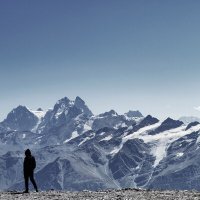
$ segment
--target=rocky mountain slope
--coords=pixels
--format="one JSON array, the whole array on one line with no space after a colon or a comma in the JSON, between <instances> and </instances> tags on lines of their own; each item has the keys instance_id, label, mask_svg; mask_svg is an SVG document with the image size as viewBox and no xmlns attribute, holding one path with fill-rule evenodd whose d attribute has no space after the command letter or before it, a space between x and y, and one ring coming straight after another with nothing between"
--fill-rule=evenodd
<instances>
[{"instance_id":1,"label":"rocky mountain slope","mask_svg":"<svg viewBox=\"0 0 200 200\"><path fill-rule=\"evenodd\" d=\"M200 190L200 158L200 124L196 122L185 124L181 121L168 118L164 121L160 121L151 115L144 116L138 111L129 111L121 116L113 110L95 116L90 110L82 99L78 97L73 101L65 97L57 102L52 109L45 112L40 109L33 111L24 106L20 106L11 111L3 122L0 123L0 190L13 189L21 190L24 186L22 168L25 148L30 148L36 158L37 164L35 175L40 189L45 190L53 189L60 190L66 189L70 191L95 190L111 188L119 189L124 188L178 189L193 189Z\"/></svg>"}]
</instances>

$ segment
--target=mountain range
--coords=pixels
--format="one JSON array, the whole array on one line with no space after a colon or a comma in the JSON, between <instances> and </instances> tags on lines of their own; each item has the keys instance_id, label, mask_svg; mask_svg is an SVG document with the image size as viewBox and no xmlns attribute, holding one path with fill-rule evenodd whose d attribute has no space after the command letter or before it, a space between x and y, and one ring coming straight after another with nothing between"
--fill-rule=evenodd
<instances>
[{"instance_id":1,"label":"mountain range","mask_svg":"<svg viewBox=\"0 0 200 200\"><path fill-rule=\"evenodd\" d=\"M45 112L40 108L35 111L21 105L11 111L7 116L7 118L0 123L0 190L23 189L24 185L23 174L23 168L24 150L29 147L36 159L37 163L35 174L36 179L41 190L48 190L52 189L59 190L81 191L82 190L96 190L112 188L138 188L161 189L193 189L200 190L200 125L198 121L185 122L168 118L162 121L150 115L144 116L138 111L129 111L121 115L112 110L95 116L82 99L78 97L73 101L65 97L56 102L52 109Z\"/></svg>"}]
</instances>

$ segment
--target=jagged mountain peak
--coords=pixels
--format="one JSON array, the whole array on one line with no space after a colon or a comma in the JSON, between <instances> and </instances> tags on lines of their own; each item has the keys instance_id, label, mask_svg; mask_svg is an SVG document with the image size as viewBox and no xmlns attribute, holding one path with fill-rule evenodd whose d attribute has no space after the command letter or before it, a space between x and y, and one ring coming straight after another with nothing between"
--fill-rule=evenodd
<instances>
[{"instance_id":1,"label":"jagged mountain peak","mask_svg":"<svg viewBox=\"0 0 200 200\"><path fill-rule=\"evenodd\" d=\"M148 115L140 121L139 122L139 123L133 125L133 130L131 131L137 131L142 128L144 127L158 123L160 121L158 119L151 116L152 115Z\"/></svg>"},{"instance_id":2,"label":"jagged mountain peak","mask_svg":"<svg viewBox=\"0 0 200 200\"><path fill-rule=\"evenodd\" d=\"M126 116L132 118L139 118L143 117L142 113L141 112L137 110L135 111L130 110L126 113L125 114Z\"/></svg>"},{"instance_id":3,"label":"jagged mountain peak","mask_svg":"<svg viewBox=\"0 0 200 200\"><path fill-rule=\"evenodd\" d=\"M82 99L78 96L77 96L74 102L74 106L76 106L79 110L80 108L82 112L88 116L92 116L93 114L91 111Z\"/></svg>"},{"instance_id":4,"label":"jagged mountain peak","mask_svg":"<svg viewBox=\"0 0 200 200\"><path fill-rule=\"evenodd\" d=\"M82 110L80 111L89 116L90 116L94 115L92 113L83 100L82 100L78 95L74 101L73 101L66 97L62 98L63 99L58 100L54 107L53 111L55 112L53 113L60 113L64 111L68 110L73 107L75 106L76 108Z\"/></svg>"},{"instance_id":5,"label":"jagged mountain peak","mask_svg":"<svg viewBox=\"0 0 200 200\"><path fill-rule=\"evenodd\" d=\"M118 114L115 110L111 109L110 111L100 114L99 113L99 117L113 116L118 116Z\"/></svg>"},{"instance_id":6,"label":"jagged mountain peak","mask_svg":"<svg viewBox=\"0 0 200 200\"><path fill-rule=\"evenodd\" d=\"M65 97L57 101L53 108L53 110L52 110L54 114L57 113L59 114L66 110L67 110L74 105L74 102L69 99L70 98Z\"/></svg>"},{"instance_id":7,"label":"jagged mountain peak","mask_svg":"<svg viewBox=\"0 0 200 200\"><path fill-rule=\"evenodd\" d=\"M191 128L192 127L196 126L200 124L199 122L195 121L196 122L192 122L188 124L185 130L187 130Z\"/></svg>"},{"instance_id":8,"label":"jagged mountain peak","mask_svg":"<svg viewBox=\"0 0 200 200\"><path fill-rule=\"evenodd\" d=\"M140 124L151 125L149 124L154 124L160 121L156 118L151 116L152 115L147 115L140 123Z\"/></svg>"},{"instance_id":9,"label":"jagged mountain peak","mask_svg":"<svg viewBox=\"0 0 200 200\"><path fill-rule=\"evenodd\" d=\"M163 121L159 127L149 133L149 135L154 135L158 133L163 132L168 130L177 128L183 125L184 123L182 121L171 119L173 118L168 117L167 119Z\"/></svg>"},{"instance_id":10,"label":"jagged mountain peak","mask_svg":"<svg viewBox=\"0 0 200 200\"><path fill-rule=\"evenodd\" d=\"M67 97L64 97L62 98L56 102L55 106L58 105L68 105L70 101L71 100Z\"/></svg>"},{"instance_id":11,"label":"jagged mountain peak","mask_svg":"<svg viewBox=\"0 0 200 200\"><path fill-rule=\"evenodd\" d=\"M93 115L85 103L80 97L75 97L77 98L73 101L71 100L66 97L65 97L57 101L57 102L52 110L48 110L45 115L41 122L38 126L37 132L40 133L44 133L48 132L50 134L54 135L57 128L60 127L61 131L57 131L57 135L61 134L62 135L62 139L61 138L58 140L64 140L63 138L66 138L74 132L77 126L78 130L83 129L80 121L85 121Z\"/></svg>"},{"instance_id":12,"label":"jagged mountain peak","mask_svg":"<svg viewBox=\"0 0 200 200\"><path fill-rule=\"evenodd\" d=\"M9 113L8 112L7 118L11 117L9 116L15 115L17 118L18 114L19 116L23 114L29 114L27 113L31 114L30 108L29 110L26 106L20 105L15 108Z\"/></svg>"},{"instance_id":13,"label":"jagged mountain peak","mask_svg":"<svg viewBox=\"0 0 200 200\"><path fill-rule=\"evenodd\" d=\"M167 119L163 121L161 125L165 125L168 124L169 125L170 124L174 124L181 125L184 123L182 121L171 119L173 118L168 117Z\"/></svg>"},{"instance_id":14,"label":"jagged mountain peak","mask_svg":"<svg viewBox=\"0 0 200 200\"><path fill-rule=\"evenodd\" d=\"M41 108L39 108L35 111L43 111L43 109Z\"/></svg>"},{"instance_id":15,"label":"jagged mountain peak","mask_svg":"<svg viewBox=\"0 0 200 200\"><path fill-rule=\"evenodd\" d=\"M75 99L75 104L83 104L84 106L85 103L83 99L81 99L78 95Z\"/></svg>"},{"instance_id":16,"label":"jagged mountain peak","mask_svg":"<svg viewBox=\"0 0 200 200\"><path fill-rule=\"evenodd\" d=\"M2 122L2 125L7 128L13 130L23 131L26 130L30 130L36 125L38 121L38 117L33 114L26 106L19 105L19 106L15 108L8 114L6 119Z\"/></svg>"},{"instance_id":17,"label":"jagged mountain peak","mask_svg":"<svg viewBox=\"0 0 200 200\"><path fill-rule=\"evenodd\" d=\"M11 111L13 113L17 111L29 111L29 110L26 106L20 105L18 106Z\"/></svg>"}]
</instances>

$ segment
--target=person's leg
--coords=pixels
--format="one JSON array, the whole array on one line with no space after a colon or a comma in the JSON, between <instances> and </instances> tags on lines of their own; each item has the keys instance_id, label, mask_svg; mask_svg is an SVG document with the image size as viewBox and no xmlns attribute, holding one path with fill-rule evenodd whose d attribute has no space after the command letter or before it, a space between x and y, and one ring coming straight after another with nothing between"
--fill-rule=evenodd
<instances>
[{"instance_id":1,"label":"person's leg","mask_svg":"<svg viewBox=\"0 0 200 200\"><path fill-rule=\"evenodd\" d=\"M28 182L29 176L27 175L24 176L25 182L25 191L23 192L28 192L29 190L28 186Z\"/></svg>"},{"instance_id":2,"label":"person's leg","mask_svg":"<svg viewBox=\"0 0 200 200\"><path fill-rule=\"evenodd\" d=\"M38 191L37 186L35 180L34 181L34 176L33 172L31 172L30 177L30 179L36 191L37 193Z\"/></svg>"}]
</instances>

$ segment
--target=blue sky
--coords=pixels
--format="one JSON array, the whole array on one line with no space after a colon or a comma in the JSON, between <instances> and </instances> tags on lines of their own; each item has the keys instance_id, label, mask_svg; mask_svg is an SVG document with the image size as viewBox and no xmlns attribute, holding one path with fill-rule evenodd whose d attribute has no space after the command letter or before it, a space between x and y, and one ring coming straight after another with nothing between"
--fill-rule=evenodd
<instances>
[{"instance_id":1,"label":"blue sky","mask_svg":"<svg viewBox=\"0 0 200 200\"><path fill-rule=\"evenodd\" d=\"M200 112L193 108L200 106L200 95L199 91L200 79L200 28L199 24L200 18L200 1L196 0L189 1L185 0L103 0L36 0L32 1L22 0L0 0L0 87L1 91L0 106L0 120L4 119L9 111L20 104L35 109L39 107L46 109L52 107L57 100L65 96L74 99L77 95L82 98L95 114L114 109L119 113L123 113L129 110L139 110L145 115L149 113L159 118L163 119L169 116L176 118L185 115L200 116Z\"/></svg>"}]
</instances>

